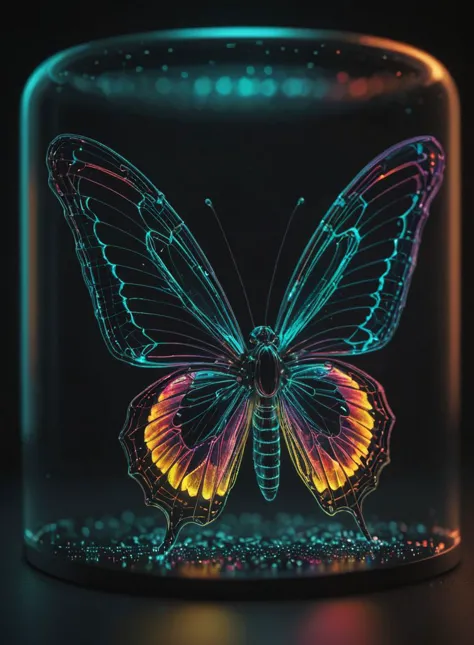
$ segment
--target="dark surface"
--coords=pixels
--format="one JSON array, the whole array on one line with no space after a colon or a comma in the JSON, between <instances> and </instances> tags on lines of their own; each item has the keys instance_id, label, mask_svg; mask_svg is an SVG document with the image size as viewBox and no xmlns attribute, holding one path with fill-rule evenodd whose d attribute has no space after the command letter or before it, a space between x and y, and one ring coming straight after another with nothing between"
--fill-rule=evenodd
<instances>
[{"instance_id":1,"label":"dark surface","mask_svg":"<svg viewBox=\"0 0 474 645\"><path fill-rule=\"evenodd\" d=\"M471 643L474 630L474 523L470 505L472 497L465 494L462 563L449 574L415 585L401 587L373 594L360 594L334 599L275 602L251 602L253 589L249 585L249 602L186 602L95 591L60 582L37 572L22 561L19 486L18 481L10 480L1 485L5 493L2 511L2 526L8 528L2 532L2 626L4 645L47 643L66 643L70 645L89 643L143 644L200 645L286 644L303 645L396 645L400 644L463 645Z\"/></svg>"},{"instance_id":2,"label":"dark surface","mask_svg":"<svg viewBox=\"0 0 474 645\"><path fill-rule=\"evenodd\" d=\"M18 480L0 481L2 507L0 541L1 554L0 576L0 643L5 645L70 644L203 645L320 645L466 645L474 639L474 549L473 486L464 486L463 563L453 572L424 583L374 594L353 596L336 600L275 603L188 603L104 593L77 588L39 574L21 561L20 496ZM4 21L9 51L4 60L8 85L4 93L10 103L10 112L5 119L7 140L5 184L8 192L4 221L4 251L2 257L6 291L4 345L7 351L6 384L0 397L2 440L2 473L17 472L19 454L17 400L17 310L16 287L17 265L17 104L24 81L39 62L59 49L95 38L135 31L187 25L273 24L354 30L407 41L431 51L449 67L458 85L463 106L463 177L465 181L464 213L472 213L471 152L473 141L471 61L470 41L460 36L464 17L460 4L411 2L373 5L346 0L334 3L291 3L254 5L251 10L242 3L195 3L186 10L182 2L167 6L162 3L109 3L86 3L58 6L54 3L39 3L26 7L24 3L12 4ZM471 260L469 252L471 217L465 217L463 235L465 280L464 329L472 330L472 288L468 286ZM465 333L463 353L466 413L470 411L470 373L471 335ZM463 454L467 465L474 444L469 414L465 414Z\"/></svg>"}]
</instances>

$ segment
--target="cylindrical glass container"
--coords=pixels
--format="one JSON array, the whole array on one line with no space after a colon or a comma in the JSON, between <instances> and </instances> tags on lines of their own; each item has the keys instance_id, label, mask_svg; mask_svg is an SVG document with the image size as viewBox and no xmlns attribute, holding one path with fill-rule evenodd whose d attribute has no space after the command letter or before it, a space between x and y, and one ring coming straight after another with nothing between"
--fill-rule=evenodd
<instances>
[{"instance_id":1,"label":"cylindrical glass container","mask_svg":"<svg viewBox=\"0 0 474 645\"><path fill-rule=\"evenodd\" d=\"M95 42L63 52L41 64L26 83L21 110L22 290L22 417L25 545L28 560L48 572L88 583L169 589L247 589L246 580L278 592L309 583L314 593L360 586L360 580L388 584L445 570L457 562L460 540L458 511L459 319L459 108L455 85L446 69L428 54L396 42L352 34L276 28L230 28L156 32Z\"/></svg>"}]
</instances>

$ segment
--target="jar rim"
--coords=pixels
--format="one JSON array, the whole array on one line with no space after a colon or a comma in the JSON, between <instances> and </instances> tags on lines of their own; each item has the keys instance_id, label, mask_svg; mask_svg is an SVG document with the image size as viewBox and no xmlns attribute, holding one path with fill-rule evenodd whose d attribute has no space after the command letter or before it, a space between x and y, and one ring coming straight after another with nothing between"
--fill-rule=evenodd
<instances>
[{"instance_id":1,"label":"jar rim","mask_svg":"<svg viewBox=\"0 0 474 645\"><path fill-rule=\"evenodd\" d=\"M84 43L60 51L43 61L33 72L28 79L25 88L30 87L46 76L51 77L60 66L78 61L81 57L91 53L97 48L138 44L142 46L151 45L152 43L206 41L230 39L236 41L260 40L323 41L338 42L359 45L363 48L391 52L401 56L425 68L428 82L445 81L452 82L450 74L441 61L422 49L406 43L382 37L348 31L287 27L266 27L260 26L238 27L197 27L165 30L158 30L113 36Z\"/></svg>"}]
</instances>

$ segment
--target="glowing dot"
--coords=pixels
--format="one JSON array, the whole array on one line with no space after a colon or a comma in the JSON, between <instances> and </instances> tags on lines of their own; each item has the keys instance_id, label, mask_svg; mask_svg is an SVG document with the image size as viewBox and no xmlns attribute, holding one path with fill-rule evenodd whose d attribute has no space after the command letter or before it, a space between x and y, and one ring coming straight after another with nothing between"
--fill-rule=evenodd
<instances>
[{"instance_id":1,"label":"glowing dot","mask_svg":"<svg viewBox=\"0 0 474 645\"><path fill-rule=\"evenodd\" d=\"M410 114L412 113L412 109L409 107L408 106L405 110L406 114Z\"/></svg>"},{"instance_id":2,"label":"glowing dot","mask_svg":"<svg viewBox=\"0 0 474 645\"><path fill-rule=\"evenodd\" d=\"M163 66L162 64L162 70L166 72L167 70L168 72L168 65L164 64Z\"/></svg>"},{"instance_id":3,"label":"glowing dot","mask_svg":"<svg viewBox=\"0 0 474 645\"><path fill-rule=\"evenodd\" d=\"M212 90L212 83L209 77L201 77L195 80L194 87L195 93L199 96L206 96L210 94Z\"/></svg>"},{"instance_id":4,"label":"glowing dot","mask_svg":"<svg viewBox=\"0 0 474 645\"><path fill-rule=\"evenodd\" d=\"M348 76L347 72L341 71L336 74L337 82L342 84L347 83L349 79L349 74Z\"/></svg>"},{"instance_id":5,"label":"glowing dot","mask_svg":"<svg viewBox=\"0 0 474 645\"><path fill-rule=\"evenodd\" d=\"M131 54L126 54L125 57L128 61L129 60L132 58Z\"/></svg>"},{"instance_id":6,"label":"glowing dot","mask_svg":"<svg viewBox=\"0 0 474 645\"><path fill-rule=\"evenodd\" d=\"M149 55L150 54L150 50L146 49L143 53L146 55Z\"/></svg>"},{"instance_id":7,"label":"glowing dot","mask_svg":"<svg viewBox=\"0 0 474 645\"><path fill-rule=\"evenodd\" d=\"M252 82L249 78L243 77L238 81L237 87L238 93L242 96L250 96L253 92L253 84Z\"/></svg>"},{"instance_id":8,"label":"glowing dot","mask_svg":"<svg viewBox=\"0 0 474 645\"><path fill-rule=\"evenodd\" d=\"M172 47L169 47L168 50L169 53L173 53L173 51L174 51Z\"/></svg>"},{"instance_id":9,"label":"glowing dot","mask_svg":"<svg viewBox=\"0 0 474 645\"><path fill-rule=\"evenodd\" d=\"M349 93L354 97L359 97L363 96L367 93L368 85L368 81L364 78L360 78L351 82L349 86Z\"/></svg>"},{"instance_id":10,"label":"glowing dot","mask_svg":"<svg viewBox=\"0 0 474 645\"><path fill-rule=\"evenodd\" d=\"M157 91L161 94L168 94L171 90L171 83L168 79L164 78L159 78L156 82L155 86Z\"/></svg>"},{"instance_id":11,"label":"glowing dot","mask_svg":"<svg viewBox=\"0 0 474 645\"><path fill-rule=\"evenodd\" d=\"M181 77L184 79L188 78L189 75L188 72L184 71L182 72L181 73Z\"/></svg>"},{"instance_id":12,"label":"glowing dot","mask_svg":"<svg viewBox=\"0 0 474 645\"><path fill-rule=\"evenodd\" d=\"M397 77L401 77L402 76L402 72L401 71L397 71L396 74Z\"/></svg>"},{"instance_id":13,"label":"glowing dot","mask_svg":"<svg viewBox=\"0 0 474 645\"><path fill-rule=\"evenodd\" d=\"M307 68L310 69L314 68L314 63L312 62L308 62L307 64Z\"/></svg>"},{"instance_id":14,"label":"glowing dot","mask_svg":"<svg viewBox=\"0 0 474 645\"><path fill-rule=\"evenodd\" d=\"M264 69L264 73L267 75L271 75L273 70L271 66L265 66Z\"/></svg>"},{"instance_id":15,"label":"glowing dot","mask_svg":"<svg viewBox=\"0 0 474 645\"><path fill-rule=\"evenodd\" d=\"M272 79L266 79L262 81L260 88L261 93L265 96L269 97L273 96L276 92L277 90L277 86L276 82Z\"/></svg>"},{"instance_id":16,"label":"glowing dot","mask_svg":"<svg viewBox=\"0 0 474 645\"><path fill-rule=\"evenodd\" d=\"M138 72L138 73L143 71L144 68L141 66L137 66L136 68L136 72Z\"/></svg>"},{"instance_id":17,"label":"glowing dot","mask_svg":"<svg viewBox=\"0 0 474 645\"><path fill-rule=\"evenodd\" d=\"M302 79L295 78L291 78L284 81L282 88L283 92L289 97L293 97L302 94L304 90L304 84Z\"/></svg>"},{"instance_id":18,"label":"glowing dot","mask_svg":"<svg viewBox=\"0 0 474 645\"><path fill-rule=\"evenodd\" d=\"M335 51L336 55L340 55L341 53L341 49L340 51L339 49Z\"/></svg>"},{"instance_id":19,"label":"glowing dot","mask_svg":"<svg viewBox=\"0 0 474 645\"><path fill-rule=\"evenodd\" d=\"M230 77L226 76L218 79L216 83L216 90L219 94L224 95L229 95L232 91L232 81Z\"/></svg>"},{"instance_id":20,"label":"glowing dot","mask_svg":"<svg viewBox=\"0 0 474 645\"><path fill-rule=\"evenodd\" d=\"M253 75L255 72L255 67L251 66L247 66L246 71L248 75Z\"/></svg>"}]
</instances>

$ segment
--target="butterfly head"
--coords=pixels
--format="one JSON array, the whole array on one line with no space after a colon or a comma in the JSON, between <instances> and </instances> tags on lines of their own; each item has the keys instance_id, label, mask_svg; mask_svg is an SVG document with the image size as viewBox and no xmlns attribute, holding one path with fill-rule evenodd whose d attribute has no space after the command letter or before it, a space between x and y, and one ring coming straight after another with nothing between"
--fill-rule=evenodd
<instances>
[{"instance_id":1,"label":"butterfly head","mask_svg":"<svg viewBox=\"0 0 474 645\"><path fill-rule=\"evenodd\" d=\"M274 332L272 328L268 326L258 326L253 329L250 335L249 340L251 346L257 346L261 345L268 346L272 345L278 349L279 343L279 339L278 335Z\"/></svg>"}]
</instances>

